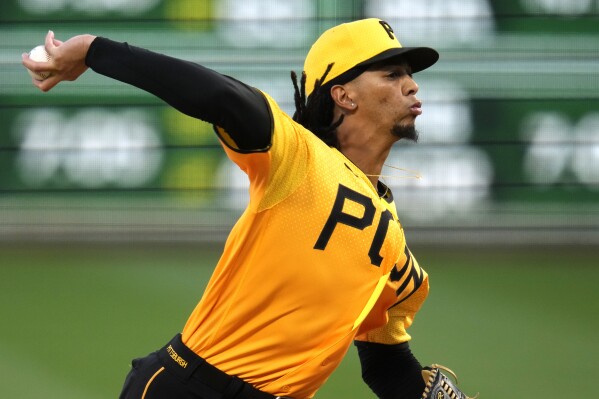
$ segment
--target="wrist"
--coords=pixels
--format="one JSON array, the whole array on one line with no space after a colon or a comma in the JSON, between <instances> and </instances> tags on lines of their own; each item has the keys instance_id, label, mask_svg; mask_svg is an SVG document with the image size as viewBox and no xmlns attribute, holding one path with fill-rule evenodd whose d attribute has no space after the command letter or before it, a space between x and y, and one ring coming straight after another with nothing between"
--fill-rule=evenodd
<instances>
[{"instance_id":1,"label":"wrist","mask_svg":"<svg viewBox=\"0 0 599 399\"><path fill-rule=\"evenodd\" d=\"M89 34L85 34L81 35L81 42L82 46L83 56L85 58L93 41L95 40L97 36Z\"/></svg>"}]
</instances>

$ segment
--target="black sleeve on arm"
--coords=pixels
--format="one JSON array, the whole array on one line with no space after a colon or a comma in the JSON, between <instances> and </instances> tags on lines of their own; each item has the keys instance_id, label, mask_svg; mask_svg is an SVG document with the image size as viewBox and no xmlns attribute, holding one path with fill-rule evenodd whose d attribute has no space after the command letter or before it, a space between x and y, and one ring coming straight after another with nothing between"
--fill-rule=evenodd
<instances>
[{"instance_id":1,"label":"black sleeve on arm","mask_svg":"<svg viewBox=\"0 0 599 399\"><path fill-rule=\"evenodd\" d=\"M257 90L234 79L197 64L153 52L124 43L115 42L105 38L98 37L92 42L86 57L86 65L96 72L109 77L135 86L156 96L183 113L224 128L242 151L255 151L267 149L271 142L272 121L269 107L263 95Z\"/></svg>"},{"instance_id":2,"label":"black sleeve on arm","mask_svg":"<svg viewBox=\"0 0 599 399\"><path fill-rule=\"evenodd\" d=\"M362 378L379 399L420 399L425 387L424 379L421 374L422 367L412 353L407 342L394 345L388 345L359 341L355 341L362 368Z\"/></svg>"}]
</instances>

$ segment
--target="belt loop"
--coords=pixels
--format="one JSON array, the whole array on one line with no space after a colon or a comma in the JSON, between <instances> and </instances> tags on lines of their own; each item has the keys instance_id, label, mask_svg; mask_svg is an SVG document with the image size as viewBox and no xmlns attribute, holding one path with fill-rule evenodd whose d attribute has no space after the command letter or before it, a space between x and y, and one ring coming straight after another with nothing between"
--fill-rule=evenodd
<instances>
[{"instance_id":1,"label":"belt loop","mask_svg":"<svg viewBox=\"0 0 599 399\"><path fill-rule=\"evenodd\" d=\"M236 398L243 389L246 384L243 380L236 376L231 376L230 382L227 386L223 393L223 399L232 399Z\"/></svg>"}]
</instances>

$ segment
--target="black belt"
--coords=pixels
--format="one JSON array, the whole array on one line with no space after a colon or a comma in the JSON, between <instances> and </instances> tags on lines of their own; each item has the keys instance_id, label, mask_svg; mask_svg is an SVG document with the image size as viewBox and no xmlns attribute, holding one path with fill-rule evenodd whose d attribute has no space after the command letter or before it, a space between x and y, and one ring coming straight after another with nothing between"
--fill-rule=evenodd
<instances>
[{"instance_id":1,"label":"black belt","mask_svg":"<svg viewBox=\"0 0 599 399\"><path fill-rule=\"evenodd\" d=\"M177 334L168 344L158 351L159 358L165 369L174 373L187 383L197 382L201 385L200 389L208 390L219 395L223 399L275 399L279 398L268 393L258 390L250 384L235 376L229 375L208 363L184 344L181 339L181 334Z\"/></svg>"}]
</instances>

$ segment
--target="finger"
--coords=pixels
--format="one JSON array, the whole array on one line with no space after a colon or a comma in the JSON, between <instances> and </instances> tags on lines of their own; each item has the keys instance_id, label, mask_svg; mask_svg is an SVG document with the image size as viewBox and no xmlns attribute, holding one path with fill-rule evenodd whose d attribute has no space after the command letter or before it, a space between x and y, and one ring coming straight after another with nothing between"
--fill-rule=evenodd
<instances>
[{"instance_id":1,"label":"finger","mask_svg":"<svg viewBox=\"0 0 599 399\"><path fill-rule=\"evenodd\" d=\"M53 49L57 46L54 42L55 39L53 31L49 30L45 38L45 48L48 53L48 54L52 55L53 51Z\"/></svg>"},{"instance_id":2,"label":"finger","mask_svg":"<svg viewBox=\"0 0 599 399\"><path fill-rule=\"evenodd\" d=\"M32 77L31 79L31 83L36 87L42 91L45 92L51 89L59 83L60 83L60 80L53 76L49 76L49 77L43 80L39 80Z\"/></svg>"},{"instance_id":3,"label":"finger","mask_svg":"<svg viewBox=\"0 0 599 399\"><path fill-rule=\"evenodd\" d=\"M59 40L54 38L53 41L54 45L57 47L63 44L63 41Z\"/></svg>"},{"instance_id":4,"label":"finger","mask_svg":"<svg viewBox=\"0 0 599 399\"><path fill-rule=\"evenodd\" d=\"M43 82L32 77L31 80L32 84L37 87L41 89L39 86Z\"/></svg>"},{"instance_id":5,"label":"finger","mask_svg":"<svg viewBox=\"0 0 599 399\"><path fill-rule=\"evenodd\" d=\"M52 66L50 62L49 61L39 62L34 61L29 58L29 54L27 53L23 53L22 56L22 64L28 69L34 72L45 72L51 70Z\"/></svg>"},{"instance_id":6,"label":"finger","mask_svg":"<svg viewBox=\"0 0 599 399\"><path fill-rule=\"evenodd\" d=\"M48 91L57 85L60 81L60 79L55 76L52 75L42 81L36 81L34 78L34 85L40 89L41 91L46 92Z\"/></svg>"}]
</instances>

